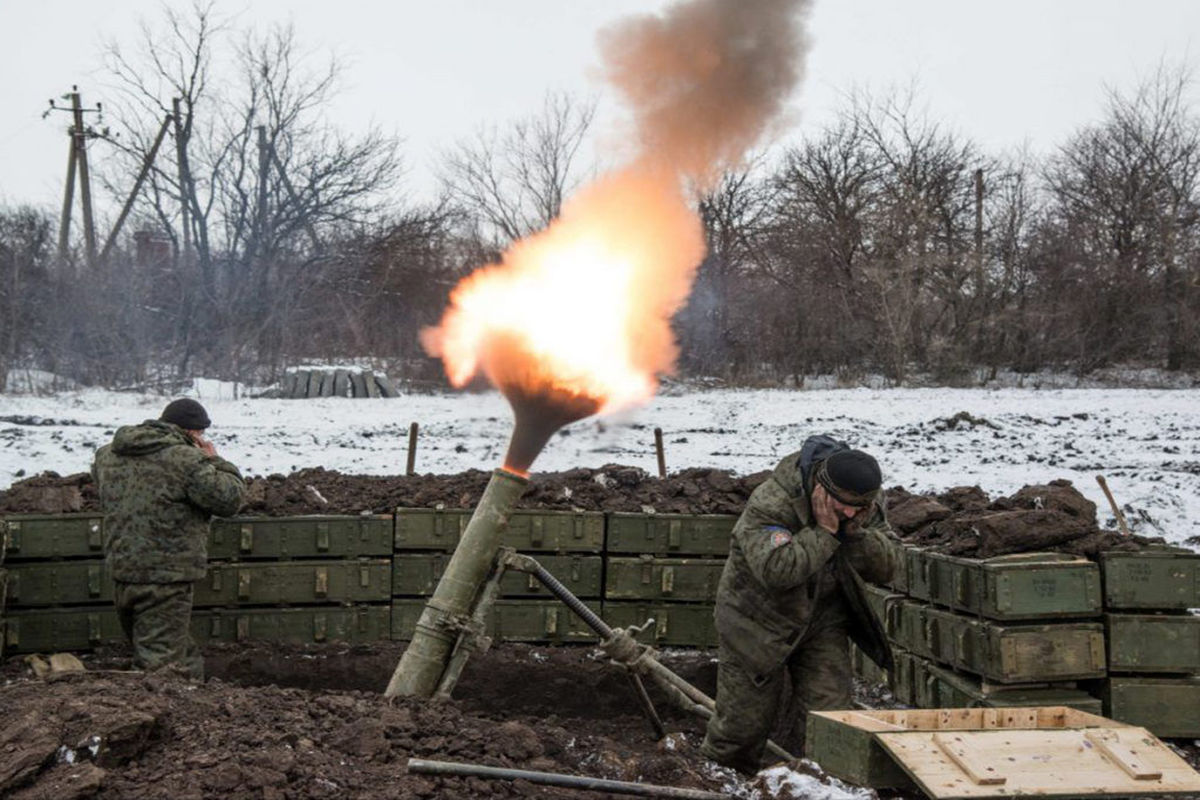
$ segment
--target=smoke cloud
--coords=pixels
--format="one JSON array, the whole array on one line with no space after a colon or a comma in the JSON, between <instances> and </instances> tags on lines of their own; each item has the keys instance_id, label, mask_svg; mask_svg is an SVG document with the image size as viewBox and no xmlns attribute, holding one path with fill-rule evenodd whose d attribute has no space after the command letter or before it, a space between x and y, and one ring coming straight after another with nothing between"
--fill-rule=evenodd
<instances>
[{"instance_id":1,"label":"smoke cloud","mask_svg":"<svg viewBox=\"0 0 1200 800\"><path fill-rule=\"evenodd\" d=\"M692 0L671 6L662 16L648 15L627 18L602 31L599 37L606 79L618 89L633 113L635 132L642 157L655 160L703 186L711 184L724 168L736 165L773 123L779 123L788 96L801 81L808 44L802 25L812 0Z\"/></svg>"}]
</instances>

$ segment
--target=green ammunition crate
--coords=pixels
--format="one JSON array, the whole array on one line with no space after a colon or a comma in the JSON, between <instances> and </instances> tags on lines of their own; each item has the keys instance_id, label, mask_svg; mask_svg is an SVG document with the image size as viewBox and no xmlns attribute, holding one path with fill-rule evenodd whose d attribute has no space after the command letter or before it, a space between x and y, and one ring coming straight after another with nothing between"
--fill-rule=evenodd
<instances>
[{"instance_id":1,"label":"green ammunition crate","mask_svg":"<svg viewBox=\"0 0 1200 800\"><path fill-rule=\"evenodd\" d=\"M647 554L635 557L608 557L604 594L606 599L627 600L646 600L653 599L714 602L725 560L697 558L658 558Z\"/></svg>"},{"instance_id":2,"label":"green ammunition crate","mask_svg":"<svg viewBox=\"0 0 1200 800\"><path fill-rule=\"evenodd\" d=\"M886 634L890 637L896 636L899 614L899 604L905 601L905 596L888 588L871 584L866 584L868 603L878 619L883 624Z\"/></svg>"},{"instance_id":3,"label":"green ammunition crate","mask_svg":"<svg viewBox=\"0 0 1200 800\"><path fill-rule=\"evenodd\" d=\"M75 605L104 602L111 603L113 598L113 583L105 561L101 559L65 560L31 563L14 562L9 568L9 580L7 594L7 604L11 607L24 607L58 605Z\"/></svg>"},{"instance_id":4,"label":"green ammunition crate","mask_svg":"<svg viewBox=\"0 0 1200 800\"><path fill-rule=\"evenodd\" d=\"M488 621L487 632L497 641L540 642L558 643L565 642L596 642L600 638L578 616L558 600L498 600ZM392 607L391 638L401 640L411 640L417 622L426 604L426 599L393 599ZM600 603L595 600L584 604L596 613L600 613Z\"/></svg>"},{"instance_id":5,"label":"green ammunition crate","mask_svg":"<svg viewBox=\"0 0 1200 800\"><path fill-rule=\"evenodd\" d=\"M87 608L64 608L5 611L5 651L14 653L47 652L90 649L101 643L119 641L124 637L114 608L110 606L94 606Z\"/></svg>"},{"instance_id":6,"label":"green ammunition crate","mask_svg":"<svg viewBox=\"0 0 1200 800\"><path fill-rule=\"evenodd\" d=\"M1100 692L1105 716L1128 724L1144 727L1159 737L1200 738L1200 677L1176 678L1158 678L1111 676L1101 684Z\"/></svg>"},{"instance_id":7,"label":"green ammunition crate","mask_svg":"<svg viewBox=\"0 0 1200 800\"><path fill-rule=\"evenodd\" d=\"M954 557L923 551L917 559L921 575L920 584L934 603L996 620L1018 620L1098 616L1102 609L1101 586L1099 568L1094 562L1064 554L1052 553L1017 554L983 560Z\"/></svg>"},{"instance_id":8,"label":"green ammunition crate","mask_svg":"<svg viewBox=\"0 0 1200 800\"><path fill-rule=\"evenodd\" d=\"M451 558L451 553L426 552L398 554L393 558L392 595L431 595ZM598 555L569 555L539 554L536 560L575 595L581 598L600 598L602 589L603 557ZM501 595L505 597L540 596L552 596L534 575L513 570L507 570L501 580Z\"/></svg>"},{"instance_id":9,"label":"green ammunition crate","mask_svg":"<svg viewBox=\"0 0 1200 800\"><path fill-rule=\"evenodd\" d=\"M3 520L4 550L8 561L51 558L94 557L103 554L103 516L98 514L59 514L55 515L6 515Z\"/></svg>"},{"instance_id":10,"label":"green ammunition crate","mask_svg":"<svg viewBox=\"0 0 1200 800\"><path fill-rule=\"evenodd\" d=\"M354 643L370 642L388 638L390 623L390 605L382 604L344 607L269 609L208 609L193 614L191 630L198 642L259 640L275 642L304 643L339 641Z\"/></svg>"},{"instance_id":11,"label":"green ammunition crate","mask_svg":"<svg viewBox=\"0 0 1200 800\"><path fill-rule=\"evenodd\" d=\"M604 605L603 618L613 628L640 627L652 619L652 623L636 637L641 642L658 646L678 646L715 647L717 642L712 605L662 602L606 601Z\"/></svg>"},{"instance_id":12,"label":"green ammunition crate","mask_svg":"<svg viewBox=\"0 0 1200 800\"><path fill-rule=\"evenodd\" d=\"M896 565L890 580L883 584L901 594L908 594L908 560L907 551L911 549L919 549L912 545L907 545L897 539L892 539L891 544L896 557Z\"/></svg>"},{"instance_id":13,"label":"green ammunition crate","mask_svg":"<svg viewBox=\"0 0 1200 800\"><path fill-rule=\"evenodd\" d=\"M1046 624L1010 624L978 619L935 608L925 608L923 612L924 651L935 661L1002 683L1026 683L1044 681L1059 681L1103 677L1106 673L1104 626L1098 622L1081 622Z\"/></svg>"},{"instance_id":14,"label":"green ammunition crate","mask_svg":"<svg viewBox=\"0 0 1200 800\"><path fill-rule=\"evenodd\" d=\"M648 514L616 512L608 514L607 553L654 554L663 556L684 555L712 555L724 557L728 555L731 534L738 517L734 515L714 515Z\"/></svg>"},{"instance_id":15,"label":"green ammunition crate","mask_svg":"<svg viewBox=\"0 0 1200 800\"><path fill-rule=\"evenodd\" d=\"M1038 685L998 690L990 690L975 677L967 675L922 660L919 669L923 686L919 706L929 708L979 707L1003 708L1008 707L1065 706L1089 713L1102 714L1101 700L1080 689Z\"/></svg>"},{"instance_id":16,"label":"green ammunition crate","mask_svg":"<svg viewBox=\"0 0 1200 800\"><path fill-rule=\"evenodd\" d=\"M909 545L901 548L900 553L902 564L897 568L903 571L905 576L906 592L910 597L921 600L930 601L933 597L931 583L931 571L926 562L926 551L922 548Z\"/></svg>"},{"instance_id":17,"label":"green ammunition crate","mask_svg":"<svg viewBox=\"0 0 1200 800\"><path fill-rule=\"evenodd\" d=\"M930 606L910 600L895 600L891 608L887 625L889 638L902 648L914 654L926 657L934 657L933 623L927 623L925 615Z\"/></svg>"},{"instance_id":18,"label":"green ammunition crate","mask_svg":"<svg viewBox=\"0 0 1200 800\"><path fill-rule=\"evenodd\" d=\"M1114 672L1200 673L1200 617L1186 613L1178 614L1105 614L1105 619L1108 647L1108 669Z\"/></svg>"},{"instance_id":19,"label":"green ammunition crate","mask_svg":"<svg viewBox=\"0 0 1200 800\"><path fill-rule=\"evenodd\" d=\"M917 657L903 649L893 646L892 651L894 668L889 674L889 687L898 702L907 705L912 705L916 704Z\"/></svg>"},{"instance_id":20,"label":"green ammunition crate","mask_svg":"<svg viewBox=\"0 0 1200 800\"><path fill-rule=\"evenodd\" d=\"M1132 552L1114 551L1100 554L1100 563L1103 579L1105 609L1179 609L1200 608L1200 554L1175 548L1164 548Z\"/></svg>"},{"instance_id":21,"label":"green ammunition crate","mask_svg":"<svg viewBox=\"0 0 1200 800\"><path fill-rule=\"evenodd\" d=\"M391 595L391 563L388 559L341 560L280 562L230 562L209 564L207 576L195 583L194 605L198 607L242 605L344 603L387 602Z\"/></svg>"},{"instance_id":22,"label":"green ammunition crate","mask_svg":"<svg viewBox=\"0 0 1200 800\"><path fill-rule=\"evenodd\" d=\"M513 511L501 536L501 544L526 552L574 552L601 553L604 546L604 516L602 512L539 511ZM396 508L394 547L395 551L412 550L435 550L449 552L454 550L473 513L471 509L418 509Z\"/></svg>"},{"instance_id":23,"label":"green ammunition crate","mask_svg":"<svg viewBox=\"0 0 1200 800\"><path fill-rule=\"evenodd\" d=\"M877 789L898 789L915 792L916 787L901 767L883 748L868 731L839 722L836 717L839 712L815 712L808 714L806 728L805 756L818 764L828 773L840 779L862 786Z\"/></svg>"},{"instance_id":24,"label":"green ammunition crate","mask_svg":"<svg viewBox=\"0 0 1200 800\"><path fill-rule=\"evenodd\" d=\"M313 515L296 517L238 517L214 520L210 528L208 555L211 560L263 558L284 559L296 558L375 557L391 556L392 551L393 519L386 515L334 516Z\"/></svg>"}]
</instances>

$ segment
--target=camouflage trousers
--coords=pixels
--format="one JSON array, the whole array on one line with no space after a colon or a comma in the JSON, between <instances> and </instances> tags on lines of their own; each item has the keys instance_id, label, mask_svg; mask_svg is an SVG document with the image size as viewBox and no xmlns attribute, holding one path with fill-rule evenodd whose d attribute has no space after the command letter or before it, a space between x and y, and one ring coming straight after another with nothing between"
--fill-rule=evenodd
<instances>
[{"instance_id":1,"label":"camouflage trousers","mask_svg":"<svg viewBox=\"0 0 1200 800\"><path fill-rule=\"evenodd\" d=\"M807 711L846 708L850 705L852 685L847 633L842 625L833 625L810 633L798 647L786 664L755 683L754 678L735 658L725 646L720 646L717 681L716 709L708 724L701 753L718 763L752 774L760 768L764 748L780 712L784 690L790 684L791 706L798 706L790 731L782 738L789 743L803 744Z\"/></svg>"},{"instance_id":2,"label":"camouflage trousers","mask_svg":"<svg viewBox=\"0 0 1200 800\"><path fill-rule=\"evenodd\" d=\"M157 583L127 583L116 581L114 587L114 599L120 623L134 650L134 667L149 671L172 665L182 666L193 678L202 679L204 674L203 659L191 636L190 619L193 602L193 584L189 582Z\"/></svg>"}]
</instances>

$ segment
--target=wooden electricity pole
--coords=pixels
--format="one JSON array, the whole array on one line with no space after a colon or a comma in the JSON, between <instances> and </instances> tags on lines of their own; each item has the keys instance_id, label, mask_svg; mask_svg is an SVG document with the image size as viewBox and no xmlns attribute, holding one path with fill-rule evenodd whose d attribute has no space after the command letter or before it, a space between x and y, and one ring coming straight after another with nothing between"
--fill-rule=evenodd
<instances>
[{"instance_id":1,"label":"wooden electricity pole","mask_svg":"<svg viewBox=\"0 0 1200 800\"><path fill-rule=\"evenodd\" d=\"M95 230L87 155L87 140L101 135L84 124L84 113L102 114L102 106L98 102L94 109L84 109L77 86L72 86L72 91L62 97L71 101L70 108L57 106L52 98L49 102L50 108L44 113L43 118L52 111L66 111L72 113L72 124L69 129L70 145L63 205L59 231L58 256L60 260L65 260L69 246L69 238L76 174L79 182L84 228L87 265L94 268L97 259Z\"/></svg>"},{"instance_id":2,"label":"wooden electricity pole","mask_svg":"<svg viewBox=\"0 0 1200 800\"><path fill-rule=\"evenodd\" d=\"M109 235L100 254L101 263L106 262L109 254L130 211L143 182L148 174L163 140L173 120L172 115L167 114L155 140L143 160L142 166L133 186Z\"/></svg>"}]
</instances>

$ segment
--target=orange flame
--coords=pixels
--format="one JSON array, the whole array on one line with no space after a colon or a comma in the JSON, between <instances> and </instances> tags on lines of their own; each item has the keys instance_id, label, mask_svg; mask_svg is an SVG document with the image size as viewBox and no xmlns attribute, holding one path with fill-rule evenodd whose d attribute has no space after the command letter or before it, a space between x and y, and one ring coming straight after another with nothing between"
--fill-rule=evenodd
<instances>
[{"instance_id":1,"label":"orange flame","mask_svg":"<svg viewBox=\"0 0 1200 800\"><path fill-rule=\"evenodd\" d=\"M597 411L613 411L649 400L658 386L658 376L672 371L677 348L668 322L686 298L705 247L701 221L685 200L676 174L641 164L596 181L565 205L559 219L544 231L511 245L499 264L488 265L461 281L439 326L422 331L422 342L429 353L442 358L451 383L461 387L481 372L515 404L515 397L560 397L561 425Z\"/></svg>"}]
</instances>

